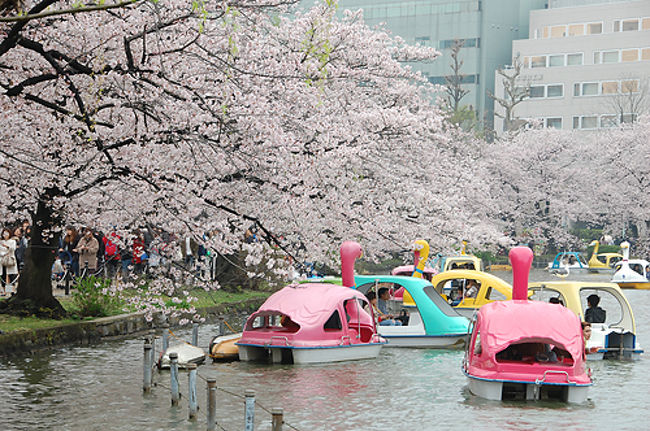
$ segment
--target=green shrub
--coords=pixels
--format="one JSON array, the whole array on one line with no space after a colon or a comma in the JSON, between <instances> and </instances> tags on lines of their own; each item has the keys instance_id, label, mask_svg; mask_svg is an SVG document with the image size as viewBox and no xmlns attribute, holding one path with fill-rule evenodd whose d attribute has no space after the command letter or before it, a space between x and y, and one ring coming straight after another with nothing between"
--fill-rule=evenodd
<instances>
[{"instance_id":1,"label":"green shrub","mask_svg":"<svg viewBox=\"0 0 650 431\"><path fill-rule=\"evenodd\" d=\"M104 289L109 289L111 285L111 279L96 278L92 276L79 280L76 284L76 289L73 293L73 305L79 317L102 317L110 315L120 311L123 304L119 297L103 293Z\"/></svg>"}]
</instances>

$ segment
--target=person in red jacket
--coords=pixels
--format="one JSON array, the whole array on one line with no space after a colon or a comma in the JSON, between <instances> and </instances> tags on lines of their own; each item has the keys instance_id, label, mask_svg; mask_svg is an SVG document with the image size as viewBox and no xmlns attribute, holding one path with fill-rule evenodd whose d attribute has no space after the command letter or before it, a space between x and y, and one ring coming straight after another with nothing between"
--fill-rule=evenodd
<instances>
[{"instance_id":1,"label":"person in red jacket","mask_svg":"<svg viewBox=\"0 0 650 431\"><path fill-rule=\"evenodd\" d=\"M132 261L134 268L134 274L141 274L144 270L148 257L145 247L145 240L144 235L141 231L137 231L136 236L133 241L133 254Z\"/></svg>"}]
</instances>

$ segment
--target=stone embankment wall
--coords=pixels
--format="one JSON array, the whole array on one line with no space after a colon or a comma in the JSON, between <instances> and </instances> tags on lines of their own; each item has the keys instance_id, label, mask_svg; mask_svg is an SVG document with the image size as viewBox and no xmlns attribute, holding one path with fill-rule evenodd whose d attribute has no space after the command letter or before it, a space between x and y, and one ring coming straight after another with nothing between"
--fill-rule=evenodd
<instances>
[{"instance_id":1,"label":"stone embankment wall","mask_svg":"<svg viewBox=\"0 0 650 431\"><path fill-rule=\"evenodd\" d=\"M133 313L65 324L54 327L34 330L16 331L0 335L0 356L4 356L28 353L46 348L57 347L68 345L85 345L111 339L124 338L141 333L150 333L162 328L165 323L174 327L177 320L168 321L161 316L156 316L153 321L147 322L142 313ZM199 309L198 313L206 318L206 322L215 322L222 318L230 323L235 322L234 329L239 329L243 317L253 312L264 302L265 298L255 298L249 300L236 303L225 304Z\"/></svg>"}]
</instances>

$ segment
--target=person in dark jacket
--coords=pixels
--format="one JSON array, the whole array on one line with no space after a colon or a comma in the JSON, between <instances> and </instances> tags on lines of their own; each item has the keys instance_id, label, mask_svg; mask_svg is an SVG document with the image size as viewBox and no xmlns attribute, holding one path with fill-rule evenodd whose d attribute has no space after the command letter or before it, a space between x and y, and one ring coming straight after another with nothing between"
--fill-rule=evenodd
<instances>
[{"instance_id":1,"label":"person in dark jacket","mask_svg":"<svg viewBox=\"0 0 650 431\"><path fill-rule=\"evenodd\" d=\"M598 305L600 301L600 297L596 294L592 294L587 297L588 308L585 312L585 321L591 323L604 323L606 320L606 311L600 307Z\"/></svg>"}]
</instances>

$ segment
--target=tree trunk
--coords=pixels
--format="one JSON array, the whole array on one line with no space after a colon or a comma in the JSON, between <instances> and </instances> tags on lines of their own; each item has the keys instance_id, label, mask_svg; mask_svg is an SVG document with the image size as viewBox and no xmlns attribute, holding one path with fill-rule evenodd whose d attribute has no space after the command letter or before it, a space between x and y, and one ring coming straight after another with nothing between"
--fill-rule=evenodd
<instances>
[{"instance_id":1,"label":"tree trunk","mask_svg":"<svg viewBox=\"0 0 650 431\"><path fill-rule=\"evenodd\" d=\"M36 211L32 216L32 232L28 248L25 255L25 265L21 273L16 294L3 304L0 312L8 313L23 316L34 315L45 318L63 318L67 313L52 293L51 268L55 258L55 254L58 249L58 236L52 233L59 221L51 205L52 197L56 195L56 190L48 188L39 200Z\"/></svg>"}]
</instances>

